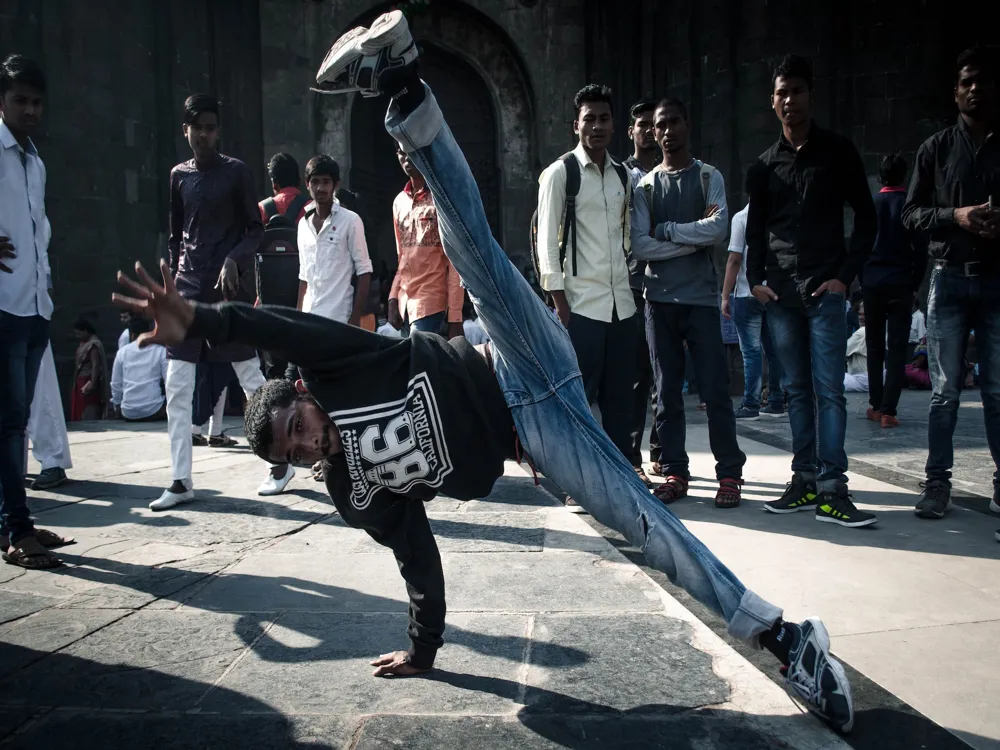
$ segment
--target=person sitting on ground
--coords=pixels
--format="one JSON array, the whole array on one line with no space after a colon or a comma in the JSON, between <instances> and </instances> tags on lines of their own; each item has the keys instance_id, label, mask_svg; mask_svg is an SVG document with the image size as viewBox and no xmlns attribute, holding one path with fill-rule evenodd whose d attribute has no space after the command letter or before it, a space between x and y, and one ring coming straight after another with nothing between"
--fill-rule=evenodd
<instances>
[{"instance_id":1,"label":"person sitting on ground","mask_svg":"<svg viewBox=\"0 0 1000 750\"><path fill-rule=\"evenodd\" d=\"M847 342L846 353L846 371L844 375L844 392L869 392L870 387L868 369L868 361L864 303L858 305L857 313L859 326L849 338Z\"/></svg>"},{"instance_id":2,"label":"person sitting on ground","mask_svg":"<svg viewBox=\"0 0 1000 750\"><path fill-rule=\"evenodd\" d=\"M442 563L423 503L441 493L464 500L486 497L504 471L504 461L523 450L546 476L572 495L600 522L614 527L643 550L648 562L728 621L730 635L775 654L794 693L838 729L848 732L854 723L851 689L842 665L831 655L829 633L818 618L796 624L782 620L782 611L748 590L666 506L654 498L592 414L569 335L524 279L492 236L473 175L432 94L415 72L417 50L399 10L377 17L371 29L353 29L332 46L317 82L331 92L363 90L362 95L393 94L385 126L424 178L438 208L443 245L493 341L480 352L460 336L451 340L418 331L405 339L388 339L342 323L282 308L256 308L232 301L209 305L179 296L167 265L161 262L162 286L137 263L140 284L119 273L119 280L134 296L115 295L116 304L154 319L155 331L142 337L144 343L174 344L201 336L215 344L231 342L284 352L305 376L299 384L271 379L252 396L246 412L246 435L255 454L271 461L307 465L323 459L327 490L344 521L394 551L409 594L409 650L384 654L373 661L374 675L414 675L431 669L442 642L446 605Z\"/></svg>"},{"instance_id":3,"label":"person sitting on ground","mask_svg":"<svg viewBox=\"0 0 1000 750\"><path fill-rule=\"evenodd\" d=\"M73 326L73 333L79 342L75 354L75 368L71 401L70 421L99 420L103 418L107 402L108 383L106 358L103 345L90 321L81 316Z\"/></svg>"},{"instance_id":4,"label":"person sitting on ground","mask_svg":"<svg viewBox=\"0 0 1000 750\"><path fill-rule=\"evenodd\" d=\"M138 337L149 330L147 321L135 315L129 322L130 343L118 351L113 362L111 384L111 400L117 416L127 421L160 421L166 419L166 402L164 389L167 367L166 348L156 345L140 348L137 342Z\"/></svg>"}]
</instances>

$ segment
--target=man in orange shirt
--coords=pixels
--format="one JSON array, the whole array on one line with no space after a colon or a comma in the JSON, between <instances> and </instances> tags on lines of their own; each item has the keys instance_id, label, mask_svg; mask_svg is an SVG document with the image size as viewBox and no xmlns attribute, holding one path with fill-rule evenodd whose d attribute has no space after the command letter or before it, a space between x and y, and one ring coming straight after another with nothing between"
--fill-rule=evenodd
<instances>
[{"instance_id":1,"label":"man in orange shirt","mask_svg":"<svg viewBox=\"0 0 1000 750\"><path fill-rule=\"evenodd\" d=\"M271 181L273 196L260 202L261 220L265 227L274 215L284 215L291 209L298 209L293 216L288 216L293 226L301 219L305 212L306 205L309 201L308 195L303 194L299 187L300 181L299 167L293 156L287 153L280 152L273 155L266 166Z\"/></svg>"},{"instance_id":2,"label":"man in orange shirt","mask_svg":"<svg viewBox=\"0 0 1000 750\"><path fill-rule=\"evenodd\" d=\"M459 275L444 253L438 228L436 209L423 177L404 152L397 147L397 158L409 181L393 202L393 218L398 257L398 267L389 295L388 322L399 331L406 325L412 331L439 333L447 316L449 339L463 334L462 316L464 293Z\"/></svg>"}]
</instances>

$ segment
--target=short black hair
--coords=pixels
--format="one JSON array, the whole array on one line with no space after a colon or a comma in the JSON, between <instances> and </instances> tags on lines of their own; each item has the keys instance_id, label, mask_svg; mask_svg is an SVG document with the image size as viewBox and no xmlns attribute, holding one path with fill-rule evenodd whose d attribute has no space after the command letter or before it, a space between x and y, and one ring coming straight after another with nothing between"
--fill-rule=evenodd
<instances>
[{"instance_id":1,"label":"short black hair","mask_svg":"<svg viewBox=\"0 0 1000 750\"><path fill-rule=\"evenodd\" d=\"M341 206L356 213L360 213L359 207L360 199L358 194L346 188L341 187L336 190L335 195Z\"/></svg>"},{"instance_id":2,"label":"short black hair","mask_svg":"<svg viewBox=\"0 0 1000 750\"><path fill-rule=\"evenodd\" d=\"M305 177L307 184L315 175L329 175L335 184L340 181L340 169L338 163L331 157L325 154L313 156L306 165L305 173Z\"/></svg>"},{"instance_id":3,"label":"short black hair","mask_svg":"<svg viewBox=\"0 0 1000 750\"><path fill-rule=\"evenodd\" d=\"M680 100L672 98L663 98L656 103L655 109L658 110L662 108L673 108L677 109L685 120L689 119L688 111L686 105Z\"/></svg>"},{"instance_id":4,"label":"short black hair","mask_svg":"<svg viewBox=\"0 0 1000 750\"><path fill-rule=\"evenodd\" d=\"M297 162L292 155L284 152L279 152L272 156L267 165L267 171L270 178L279 188L298 187L300 180L300 174Z\"/></svg>"},{"instance_id":5,"label":"short black hair","mask_svg":"<svg viewBox=\"0 0 1000 750\"><path fill-rule=\"evenodd\" d=\"M957 85L962 70L966 67L971 67L976 69L988 79L995 82L995 72L994 61L991 57L984 49L976 47L967 49L960 53L956 61L955 68L955 80Z\"/></svg>"},{"instance_id":6,"label":"short black hair","mask_svg":"<svg viewBox=\"0 0 1000 750\"><path fill-rule=\"evenodd\" d=\"M802 56L791 54L787 54L782 58L774 69L772 76L772 93L778 77L782 77L786 79L797 78L802 79L806 84L807 88L811 91L813 87L813 75L810 61L806 58Z\"/></svg>"},{"instance_id":7,"label":"short black hair","mask_svg":"<svg viewBox=\"0 0 1000 750\"><path fill-rule=\"evenodd\" d=\"M272 421L275 412L292 404L302 396L296 389L294 383L285 379L270 379L250 397L245 409L245 434L252 452L262 459L270 461L268 450L274 440Z\"/></svg>"},{"instance_id":8,"label":"short black hair","mask_svg":"<svg viewBox=\"0 0 1000 750\"><path fill-rule=\"evenodd\" d=\"M902 185L905 179L907 167L906 161L897 153L893 153L884 157L880 162L878 171L880 182L885 186L897 186Z\"/></svg>"},{"instance_id":9,"label":"short black hair","mask_svg":"<svg viewBox=\"0 0 1000 750\"><path fill-rule=\"evenodd\" d=\"M196 123L197 119L201 114L208 113L213 113L219 118L220 105L217 99L207 94L200 93L189 96L184 103L183 123L187 125L192 125Z\"/></svg>"},{"instance_id":10,"label":"short black hair","mask_svg":"<svg viewBox=\"0 0 1000 750\"><path fill-rule=\"evenodd\" d=\"M648 99L644 99L634 103L630 109L630 128L634 125L640 114L647 112L651 112L655 111L656 107L655 101Z\"/></svg>"},{"instance_id":11,"label":"short black hair","mask_svg":"<svg viewBox=\"0 0 1000 750\"><path fill-rule=\"evenodd\" d=\"M80 316L73 325L73 330L78 330L86 332L92 335L96 335L96 330L90 320L84 316Z\"/></svg>"},{"instance_id":12,"label":"short black hair","mask_svg":"<svg viewBox=\"0 0 1000 750\"><path fill-rule=\"evenodd\" d=\"M46 90L46 78L40 65L36 62L19 54L10 54L0 64L0 96L4 95L13 88L15 83L31 86L44 94Z\"/></svg>"},{"instance_id":13,"label":"short black hair","mask_svg":"<svg viewBox=\"0 0 1000 750\"><path fill-rule=\"evenodd\" d=\"M573 101L577 120L579 118L580 112L583 105L588 103L603 102L607 103L613 116L614 111L612 90L606 86L595 84L590 84L580 89L575 95Z\"/></svg>"},{"instance_id":14,"label":"short black hair","mask_svg":"<svg viewBox=\"0 0 1000 750\"><path fill-rule=\"evenodd\" d=\"M149 322L144 318L137 315L132 315L129 320L128 325L128 330L132 336L137 337L141 334L149 331Z\"/></svg>"}]
</instances>

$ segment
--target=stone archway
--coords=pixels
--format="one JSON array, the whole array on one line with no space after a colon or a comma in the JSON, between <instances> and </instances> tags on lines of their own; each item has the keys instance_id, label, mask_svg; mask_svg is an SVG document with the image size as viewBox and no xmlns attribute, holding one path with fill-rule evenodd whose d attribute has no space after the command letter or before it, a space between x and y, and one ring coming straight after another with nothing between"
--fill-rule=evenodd
<instances>
[{"instance_id":1,"label":"stone archway","mask_svg":"<svg viewBox=\"0 0 1000 750\"><path fill-rule=\"evenodd\" d=\"M462 62L462 71L456 69L449 78L462 80L461 86L479 85L483 95L476 98L480 109L491 102L493 157L492 166L486 167L482 150L468 154L484 163L472 165L478 179L483 179L487 168L495 173L495 218L490 217L496 236L509 255L523 265L528 259L528 229L535 204L536 187L532 168L537 160L530 88L519 59L505 34L478 11L462 3L434 4L411 21L411 30L428 64L426 75L432 84L430 77L448 56ZM370 103L358 97L326 97L320 98L318 150L332 155L340 162L345 186L361 190L354 183L355 176L370 186L375 164L354 164L359 151L353 145L352 123L357 121L352 113L354 106L367 107ZM382 8L372 9L347 23L337 22L343 30L370 22ZM393 195L402 187L398 166L385 177L393 187ZM490 180L483 180L484 199L489 200ZM449 117L449 108L442 99L442 108ZM374 123L381 130L380 116ZM456 122L450 122L457 136Z\"/></svg>"}]
</instances>

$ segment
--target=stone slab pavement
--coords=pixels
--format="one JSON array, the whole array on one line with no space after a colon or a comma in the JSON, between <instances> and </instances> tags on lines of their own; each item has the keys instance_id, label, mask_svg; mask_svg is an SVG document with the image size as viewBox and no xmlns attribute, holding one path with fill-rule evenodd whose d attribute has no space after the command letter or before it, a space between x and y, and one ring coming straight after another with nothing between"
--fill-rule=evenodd
<instances>
[{"instance_id":1,"label":"stone slab pavement","mask_svg":"<svg viewBox=\"0 0 1000 750\"><path fill-rule=\"evenodd\" d=\"M994 466L987 448L978 391L964 392L956 436L956 507L941 521L925 521L913 514L926 454L928 392L906 391L900 409L901 428L885 430L864 418L868 394L849 394L848 446L850 487L858 506L878 513L880 522L872 528L854 530L816 522L808 512L779 517L762 511L762 504L781 495L790 476L790 431L787 418L739 424L740 445L747 455L743 507L730 512L715 509L711 501L717 484L705 417L689 398L687 441L694 477L690 499L672 504L672 509L754 591L784 607L790 620L819 613L830 630L836 654L863 676L976 748L1000 748L1000 721L992 699L1000 689L1000 546L993 538L1000 519L988 510ZM870 711L862 704L852 743L887 716L877 700ZM886 736L882 748L919 746L893 744L894 737ZM951 747L943 740L924 747Z\"/></svg>"},{"instance_id":2,"label":"stone slab pavement","mask_svg":"<svg viewBox=\"0 0 1000 750\"><path fill-rule=\"evenodd\" d=\"M449 610L446 642L434 671L421 679L374 679L368 662L373 656L406 646L406 592L391 554L340 521L315 482L299 475L288 494L269 499L253 495L265 469L246 449L194 449L198 502L156 515L145 507L170 480L167 439L162 425L85 424L72 432L73 481L51 493L29 493L38 524L76 537L78 543L60 552L69 565L60 572L28 571L0 564L0 735L4 746L59 748L470 748L791 748L832 750L847 746L580 518L571 514L512 463L489 498L463 503L441 497L428 506L446 571Z\"/></svg>"}]
</instances>

